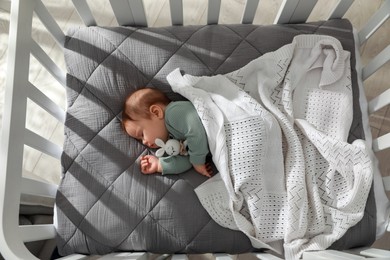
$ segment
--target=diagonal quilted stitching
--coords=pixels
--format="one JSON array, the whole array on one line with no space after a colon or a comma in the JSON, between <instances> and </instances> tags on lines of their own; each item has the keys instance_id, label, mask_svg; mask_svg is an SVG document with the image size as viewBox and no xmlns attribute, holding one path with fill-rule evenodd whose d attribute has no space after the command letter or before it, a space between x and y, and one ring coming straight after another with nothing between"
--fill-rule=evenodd
<instances>
[{"instance_id":1,"label":"diagonal quilted stitching","mask_svg":"<svg viewBox=\"0 0 390 260\"><path fill-rule=\"evenodd\" d=\"M147 84L148 86L152 81L159 73L164 67L171 59L180 49L185 47L186 42L189 41L198 30L195 30L187 40L182 42L181 45L179 45L176 51L171 55L161 67L150 80ZM181 42L177 37L170 32L171 31L165 30L169 33L174 37L180 42ZM206 68L208 67L204 64L204 65ZM200 59L198 60L203 63ZM195 57L198 57L195 55L194 53ZM209 71L211 72L210 68ZM205 26L201 27L202 28ZM162 29L164 29L163 27Z\"/></svg>"},{"instance_id":2,"label":"diagonal quilted stitching","mask_svg":"<svg viewBox=\"0 0 390 260\"><path fill-rule=\"evenodd\" d=\"M115 52L116 48L113 48L112 52L107 54L107 55L94 69L87 78L88 79L84 82L83 82L79 79L75 77L73 78L76 79L83 85L82 88L82 89L74 99L73 104L72 102L72 106L78 98L82 92L83 88L86 92L87 91L103 104L105 105L108 110L112 112L113 116L112 118L114 118L116 115L117 114L113 112L110 107L106 105L104 101L102 100L97 96L87 87L88 81L88 80L94 73L100 65L102 63ZM122 42L117 46L119 46L129 37L136 31L131 31L131 33L125 37L124 38ZM93 140L103 129L103 127L100 131L96 132L95 137L92 137L89 141L89 142ZM80 155L84 149L86 146L84 146L79 152ZM72 107L70 106L67 108L69 109ZM114 47L115 47L115 45L111 43ZM92 30L96 32L96 30L93 30L92 28ZM76 160L77 157L73 159ZM70 168L72 164L68 167ZM71 140L71 138L68 139Z\"/></svg>"},{"instance_id":3,"label":"diagonal quilted stitching","mask_svg":"<svg viewBox=\"0 0 390 260\"><path fill-rule=\"evenodd\" d=\"M171 238L177 241L182 244L182 243L186 243L173 235L170 231L166 229L158 223L159 222L149 215L146 215L145 218L148 217L157 225L167 233L165 234L169 234ZM94 237L87 234L85 234L85 243L87 247L89 252L91 252L88 246L88 242L86 238L87 236L88 238L88 239L92 240L96 243L103 246L107 247L107 245L103 244L99 241L94 238ZM118 244L118 245L111 247L111 252L117 252L120 247L128 238L131 234L131 232L130 231L129 235L124 238L123 241ZM139 225L141 223L140 221ZM71 240L70 238L69 240Z\"/></svg>"},{"instance_id":4,"label":"diagonal quilted stitching","mask_svg":"<svg viewBox=\"0 0 390 260\"><path fill-rule=\"evenodd\" d=\"M88 80L102 63L116 51L115 47L112 52L107 55L106 58L101 61L98 66L97 65L88 77L87 81L84 84L80 79L76 78L81 83L83 84L82 90L83 88L86 92L87 91L103 104L104 104L107 109L112 112L113 116L112 118L116 117L116 113L113 112L110 107L106 105L104 101L99 97L94 94L87 86L88 82ZM126 39L132 35L135 31L131 31L131 33L126 37L123 40L118 46L119 47ZM100 131L96 132L95 137L92 138L88 141L90 142L104 129L103 127ZM74 105L76 98L77 100L79 96L82 92L81 90L75 98L73 103ZM84 148L79 151L79 154L81 154L83 150L84 150L86 146L84 146ZM75 160L77 157L73 159ZM103 38L105 37L103 36L102 36ZM68 110L70 108L69 106ZM71 166L70 164L69 168Z\"/></svg>"},{"instance_id":5,"label":"diagonal quilted stitching","mask_svg":"<svg viewBox=\"0 0 390 260\"><path fill-rule=\"evenodd\" d=\"M258 52L259 52L260 55L263 55L264 53L258 49L253 44L246 39L251 36L255 31L259 29L260 28L256 27L244 37L243 37L234 30L229 26L224 26L229 29L236 34L237 34L237 36L241 37L243 40L244 41L250 45ZM256 58L255 56L254 58Z\"/></svg>"},{"instance_id":6,"label":"diagonal quilted stitching","mask_svg":"<svg viewBox=\"0 0 390 260\"><path fill-rule=\"evenodd\" d=\"M98 200L90 207L89 211L85 215L83 221L85 218L92 209L96 204ZM167 60L161 68L165 67L164 66L177 51L172 53L171 57L167 59ZM243 40L240 36L241 40L238 44L237 44L235 48L233 48L233 51L240 45ZM181 47L185 46L185 42L184 42L177 48L178 51ZM106 189L107 190L114 184L116 180L110 184ZM192 38L196 31L187 39L187 41ZM120 52L121 52L118 48L125 40L123 40L120 45L118 45L116 50L117 50ZM202 61L202 60L198 58L204 65L205 67L209 67L207 66ZM136 226L136 227L142 222L142 218ZM125 54L124 57L129 60L127 56ZM115 50L113 50L110 55L115 52ZM191 51L195 56L196 57L197 57L195 53ZM154 208L153 206L150 211L151 212ZM101 132L102 128L96 135ZM97 68L97 66L94 71L92 72L95 72ZM224 60L220 63L223 64ZM87 87L86 89L91 92ZM91 73L90 77L94 73ZM103 196L104 192L103 192L101 196ZM165 196L161 196L162 199ZM130 235L132 231L128 233ZM155 74L156 75L157 75L159 71ZM117 179L118 179L120 175L119 174ZM159 201L155 204L157 205ZM153 79L155 76L152 77L152 78ZM204 225L202 229L205 227ZM168 188L167 193L169 190ZM103 36L102 36L103 38L105 37ZM225 61L227 59L226 57ZM149 212L148 215L150 215ZM79 222L82 223L82 221ZM69 238L68 242L70 240ZM228 57L231 55L227 56Z\"/></svg>"},{"instance_id":7,"label":"diagonal quilted stitching","mask_svg":"<svg viewBox=\"0 0 390 260\"><path fill-rule=\"evenodd\" d=\"M154 81L152 80L161 73L165 73L167 72L162 70L170 60L174 57L175 53L172 53L172 54L163 64L160 68L160 69L156 71L155 75L151 78L147 78L148 81L149 79L149 84ZM178 51L182 48L186 48L186 52L187 50L191 51L191 52L195 59L199 59L199 62L203 64L205 66L205 70L207 68L206 64L203 63L201 58L196 56L199 53L195 53L190 50L186 45L186 41L180 41L181 45L177 47L177 51ZM177 241L179 238L179 242L184 240L180 237L176 238L171 236L175 234L173 234L170 229L165 228L164 223L158 223L158 220L153 218L153 220L151 219L153 221L157 223L155 224L162 228L160 229L165 229L167 233L168 234L173 238L171 239ZM123 172L121 173L116 173L118 174L116 179L110 184L110 187L116 191L114 192L121 191L119 190L121 189L117 190L116 189L115 183L120 182L119 178L122 176ZM207 229L207 223L205 227L204 225L195 236L195 237L190 239L196 240L203 232L209 232L211 231ZM250 45L256 50L259 51L258 48L254 47L251 43L247 38L249 34L245 36L247 37L245 37L241 36L241 44L245 41ZM114 114L115 113L111 110L113 113L114 118L110 121L111 123L115 122L114 119L115 117L117 121L121 119L118 115L118 113ZM99 246L92 243L90 248L86 241L85 242L88 249L93 250L93 246ZM225 62L229 57L230 56L234 55L234 48L230 54L228 55L224 61ZM96 204L92 204L94 205L88 209L88 213L96 207ZM196 32L197 31L193 31L191 35L187 40L191 38L192 39ZM85 88L86 91L90 92L94 90L92 90L88 88ZM99 134L105 128L103 126L103 128L99 130ZM121 49L117 51L122 54L123 54ZM240 48L238 44L235 48L235 49ZM256 31L254 29L250 34L252 34ZM81 152L83 153L85 148L86 147L84 147ZM217 69L222 67L221 66L223 65L219 65ZM84 158L83 154L80 159ZM149 209L153 210L153 206ZM86 235L88 234L84 234L84 239ZM91 239L91 241L96 241L93 239ZM99 68L97 67L96 66L95 70ZM115 49L114 51L111 53L115 53ZM163 77L163 74L159 75ZM145 153L145 150L141 151ZM130 165L134 165L134 161L133 163ZM183 250L189 250L184 248ZM128 57L125 55L127 60ZM151 217L150 214L147 216ZM94 140L96 136L92 139ZM252 41L255 37L251 37L253 38ZM210 70L209 68L210 73L212 73ZM232 28L228 28L231 29L232 31ZM108 189L107 187L104 188ZM93 72L96 73L96 72L97 71ZM216 71L212 72L215 73L215 72ZM122 196L124 196L123 193ZM140 223L137 224L140 225ZM79 231L82 232L82 230ZM131 167L133 166L128 166ZM119 244L118 247L120 246Z\"/></svg>"},{"instance_id":8,"label":"diagonal quilted stitching","mask_svg":"<svg viewBox=\"0 0 390 260\"><path fill-rule=\"evenodd\" d=\"M102 104L105 104L108 110L109 109L115 115L114 111L111 110L111 107L107 106L104 101L105 100L101 100L101 98L94 94L93 91L88 88L88 84L87 86L89 80L92 76L97 70L104 62L106 60L110 57L112 57L112 54L117 51L120 46L124 43L126 39L136 32L137 31L132 31L128 36L124 38L122 42L117 46L116 46L111 43L114 47L111 53L108 54L104 60L103 60L98 64L87 78L84 84L83 83L83 88L87 89L95 98L102 102ZM103 38L107 41L105 42L109 42L109 40L105 39L104 36L100 35L97 31L96 33L98 34ZM131 64L135 67L136 67L133 63ZM146 78L145 74L144 77ZM77 99L77 98L78 97L74 98Z\"/></svg>"},{"instance_id":9,"label":"diagonal quilted stitching","mask_svg":"<svg viewBox=\"0 0 390 260\"><path fill-rule=\"evenodd\" d=\"M169 191L176 183L178 179L176 181L172 183L172 184L161 197L160 200L157 201L153 207L151 207L149 211L145 215L138 223L129 233L123 240L122 242L118 244L115 248L118 248L123 242L127 240L127 239L136 228L141 224L144 219L148 216L153 220L157 222L155 223L158 224L158 223L150 214L154 209L160 202L161 200ZM174 237L173 235L169 233L172 237Z\"/></svg>"},{"instance_id":10,"label":"diagonal quilted stitching","mask_svg":"<svg viewBox=\"0 0 390 260\"><path fill-rule=\"evenodd\" d=\"M90 208L88 212L85 215L83 221L85 218L92 209L97 202L98 200L90 207ZM80 151L79 150L79 155L82 159L82 152L85 148L86 146ZM91 139L91 141L104 129L103 127L99 132L96 133L95 137ZM114 184L116 180L110 184L106 189L106 190ZM88 78L92 77L91 76L96 70L98 66L93 70L93 71L89 77ZM86 87L86 83L84 86L87 91L92 92ZM113 50L106 58L111 55L111 54L115 52L115 50ZM98 100L103 101L95 95L94 95ZM73 223L77 226L79 226L79 224ZM126 40L124 39L121 44ZM100 195L103 196L104 192ZM119 177L121 175L118 175L118 179ZM118 48L120 45L117 46L117 47ZM67 242L69 242L70 238ZM76 161L76 157L75 160L73 161ZM103 38L105 37L103 36L102 36ZM144 149L143 153L145 151ZM101 176L101 177L105 178L102 176ZM140 223L142 221L141 219ZM82 221L79 222L82 223ZM125 55L124 56L127 58Z\"/></svg>"},{"instance_id":11,"label":"diagonal quilted stitching","mask_svg":"<svg viewBox=\"0 0 390 260\"><path fill-rule=\"evenodd\" d=\"M99 62L98 66L95 67L92 71L89 76L86 77L86 79L85 83L83 82L79 79L78 80L83 84L83 88L86 87L87 81L100 65L102 63L109 57L110 57L112 53L116 51L115 44L114 47L111 53L107 53L107 55L103 60ZM123 40L119 45L119 47L121 43L122 43L136 31L131 31L131 33L126 37ZM79 97L77 95L74 100L75 100ZM96 95L95 97L100 100ZM90 93L93 94L93 92ZM88 27L91 28L93 27Z\"/></svg>"},{"instance_id":12,"label":"diagonal quilted stitching","mask_svg":"<svg viewBox=\"0 0 390 260\"><path fill-rule=\"evenodd\" d=\"M82 123L83 128L88 132L93 134L86 142L85 146L80 149L78 149L76 145L73 143L74 148L77 149L78 153L79 154L83 153L82 152L88 144L90 142L96 138L99 134L108 124L110 122L115 118L115 115L110 115L112 116L107 119L107 122L103 128L101 128L97 131L95 131L87 126L87 125ZM71 135L70 131L74 131L68 122L74 118L74 116L69 113L69 108L68 110L65 125L65 132L69 132L68 136L67 138L71 143L72 141ZM91 93L87 88L83 88L82 92L86 91L91 94ZM64 172L68 171L64 167L63 172ZM71 163L68 167L68 169L69 169L72 164ZM104 105L104 104L100 102L99 105ZM107 110L111 112L112 114L112 111L107 108ZM75 158L71 158L74 160L78 157L76 156ZM91 100L92 103L95 100Z\"/></svg>"},{"instance_id":13,"label":"diagonal quilted stitching","mask_svg":"<svg viewBox=\"0 0 390 260\"><path fill-rule=\"evenodd\" d=\"M205 224L201 225L195 235L187 241L185 241L181 238L175 235L169 230L159 223L159 221L155 219L152 215L154 210L160 202L165 196L180 179L177 179L164 194L165 195L162 195L160 200L156 203L144 217L137 225L133 230L129 232L128 236L120 243L116 246L114 250L119 248L128 238L137 227L141 224L142 220L148 216L148 217L154 221L156 225L157 225L162 229L174 239L184 245L183 249L187 247L188 244L192 242L194 238L196 238L203 229L207 226L210 221L213 221L209 218L208 218ZM191 187L191 184L186 181L185 182Z\"/></svg>"},{"instance_id":14,"label":"diagonal quilted stitching","mask_svg":"<svg viewBox=\"0 0 390 260\"><path fill-rule=\"evenodd\" d=\"M186 41L185 43L184 41L182 47L187 49L189 51L197 58L197 60L203 64L205 68L206 68L211 72L209 73L213 73L210 67L206 65L200 57L187 46L188 44L187 42L191 40L194 35L199 33L205 28L207 27L205 26L201 28L200 29L195 31Z\"/></svg>"},{"instance_id":15,"label":"diagonal quilted stitching","mask_svg":"<svg viewBox=\"0 0 390 260\"><path fill-rule=\"evenodd\" d=\"M190 242L180 251L188 251L185 249L187 249L191 242L195 241L196 239L202 232L209 223L213 221L211 218L202 226L202 227L190 240Z\"/></svg>"},{"instance_id":16,"label":"diagonal quilted stitching","mask_svg":"<svg viewBox=\"0 0 390 260\"><path fill-rule=\"evenodd\" d=\"M90 138L86 144L81 150L77 149L77 146L73 143L72 143L74 147L78 152L78 155L74 158L72 163L69 165L67 169L63 169L64 172L67 172L70 167L71 169L71 167L73 163L77 158L77 157L81 155L90 142L92 142L109 124L113 120L114 120L118 119L114 116L110 118L109 123L108 123L103 127L97 131L95 133L93 137ZM72 140L69 136L67 139L67 141L72 142ZM94 131L86 126L91 132L94 132ZM66 151L62 152L65 153L65 152Z\"/></svg>"},{"instance_id":17,"label":"diagonal quilted stitching","mask_svg":"<svg viewBox=\"0 0 390 260\"><path fill-rule=\"evenodd\" d=\"M133 34L137 32L142 29L137 28L135 31L134 31L129 35L125 38L124 39L119 45L116 45L109 40L111 39L107 39L105 36L101 35L99 31L95 30L93 30L103 38L107 41L106 42L110 43L115 47L113 52L110 55L110 56L116 51L121 53L130 63L130 64L136 68L138 67L133 63L133 61L128 58L127 55L126 55L119 49L122 44ZM140 69L139 71L145 78L146 79L148 78Z\"/></svg>"},{"instance_id":18,"label":"diagonal quilted stitching","mask_svg":"<svg viewBox=\"0 0 390 260\"><path fill-rule=\"evenodd\" d=\"M89 208L89 210L85 213L83 217L79 222L80 223L75 223L70 219L69 219L76 227L73 234L66 242L64 246L65 247L73 237L75 234L77 229L81 229L79 227L81 223L85 220L89 213L95 205L99 202L101 197L105 194L108 189L113 186L113 183L117 180L114 180L110 185L110 181L106 180L99 172L90 165L88 161L84 159L82 155L80 154L79 156L84 162L85 163L90 166L91 170L95 171L94 176L98 176L108 184L105 188L105 189L95 201ZM130 200L139 207L146 211L146 210L142 205L138 204L135 200L131 200L131 198L126 198ZM142 155L145 150L140 154L139 153L138 158ZM116 190L119 195L122 193L118 190ZM119 178L120 174L119 174L117 178ZM135 162L131 164L132 165L136 162L134 161ZM123 194L121 195L125 198ZM129 167L127 168L131 167L130 165ZM167 191L168 192L169 188Z\"/></svg>"},{"instance_id":19,"label":"diagonal quilted stitching","mask_svg":"<svg viewBox=\"0 0 390 260\"><path fill-rule=\"evenodd\" d=\"M73 223L77 228L74 232L73 234L68 240L65 245L70 241L75 234L77 229L81 229L79 227L80 225L85 219L96 204L96 203L100 201L100 198L104 195L106 191L112 187L116 192L117 194L121 195L121 194L121 191L116 189L113 185L114 185L124 171L120 174L119 173L117 177L115 180L111 181L105 179L103 175L101 175L98 170L97 172L95 169L95 174L93 175L99 176L103 179L106 180L108 185L97 200L92 204L87 212L79 223ZM80 152L78 156L80 158L87 164L90 165L90 168L93 169L93 166L89 164L87 160L83 157L82 153ZM148 150L144 149L137 157L138 158L142 155ZM125 168L127 169L131 167L136 163L136 159L131 165ZM139 204L135 201L132 202L142 208L142 205ZM134 229L142 222L142 219L141 219ZM152 206L149 212L153 210L155 206ZM171 187L175 184L176 180L174 183L172 183ZM167 188L166 192L168 192L170 188ZM156 205L160 202L158 201L154 204ZM72 164L76 162L77 160L75 159ZM98 132L100 132L105 128L103 128ZM161 196L162 199L165 196ZM124 198L124 194L122 194L122 195ZM129 234L133 231L130 231L129 233ZM129 198L126 197L127 199L131 199ZM108 125L107 123L106 128Z\"/></svg>"},{"instance_id":20,"label":"diagonal quilted stitching","mask_svg":"<svg viewBox=\"0 0 390 260\"><path fill-rule=\"evenodd\" d=\"M134 31L133 31L123 39L123 40L120 44L116 45L111 42L111 43L115 48L113 49L111 53L107 54L106 58L101 61L99 65L95 67L95 68L88 77L88 78L85 83L82 83L80 79L76 79L78 80L83 84L83 88L91 94L98 100L103 104L105 104L106 103L102 100L91 91L87 86L88 80L97 69L100 65L102 63L116 51L117 51L123 54L123 58L124 56L129 62L135 66L132 62L125 54L120 51L120 47L125 41L128 38L134 33L139 30L138 29ZM110 43L109 39L107 39L96 30L94 30L91 26L91 30L95 32L101 36L104 39ZM103 127L100 131L96 132L95 137L92 138L88 141L91 142L103 129ZM171 57L176 53L179 48L180 50L181 46L183 46L184 42L179 46L176 51L172 53ZM157 71L155 75L149 80L148 85L158 73L160 71ZM111 109L110 107L106 105L106 108L110 110L113 114L115 117L115 114ZM85 147L79 151L79 154L81 154L85 148L87 146L83 146ZM164 67L165 63L164 64L160 69ZM78 97L78 96L74 99L75 101ZM169 60L168 58L166 62L170 61ZM82 91L80 91L79 94L80 95ZM145 78L147 77L144 74ZM71 166L70 164L69 169ZM75 159L78 157L74 158Z\"/></svg>"},{"instance_id":21,"label":"diagonal quilted stitching","mask_svg":"<svg viewBox=\"0 0 390 260\"><path fill-rule=\"evenodd\" d=\"M213 74L215 74L216 70L217 72L218 70L226 61L235 51L244 41L251 45L253 47L246 39L246 37L244 38L236 32L229 27L227 26L223 26L233 32L239 37L241 38L241 41L237 43L236 47L234 48L233 49L229 55L227 56L226 57L224 61L214 70ZM252 32L247 35L249 35L256 29L252 30ZM261 54L256 48L255 49Z\"/></svg>"}]
</instances>

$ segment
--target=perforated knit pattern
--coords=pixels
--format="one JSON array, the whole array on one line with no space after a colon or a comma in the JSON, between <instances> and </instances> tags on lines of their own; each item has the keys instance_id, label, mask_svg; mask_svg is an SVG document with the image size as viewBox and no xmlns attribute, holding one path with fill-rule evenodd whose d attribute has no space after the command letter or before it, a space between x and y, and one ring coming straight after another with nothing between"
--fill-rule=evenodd
<instances>
[{"instance_id":1,"label":"perforated knit pattern","mask_svg":"<svg viewBox=\"0 0 390 260\"><path fill-rule=\"evenodd\" d=\"M236 191L241 193L244 197L245 205L240 213L244 215L255 227L256 236L266 242L273 241L276 239L283 239L285 218L284 210L279 206L284 204L286 196L277 194L268 194L269 190L264 190L263 182L265 170L263 169L265 157L267 151L264 145L267 131L263 121L257 117L252 117L241 120L229 122L224 125L226 137L226 144L228 148L229 162L229 167L234 187Z\"/></svg>"},{"instance_id":2,"label":"perforated knit pattern","mask_svg":"<svg viewBox=\"0 0 390 260\"><path fill-rule=\"evenodd\" d=\"M208 211L208 212L214 221L216 221L220 226L231 228L235 226L235 222L234 219L230 213L230 209L229 208L224 206L222 202L229 198L227 198L227 194L225 194L218 189L214 189L211 193L208 199L204 200L203 201L203 205L212 210ZM216 209L214 210L211 209ZM222 211L220 210L223 209Z\"/></svg>"},{"instance_id":3,"label":"perforated knit pattern","mask_svg":"<svg viewBox=\"0 0 390 260\"><path fill-rule=\"evenodd\" d=\"M187 81L191 76L184 78L178 69L172 72L167 78L174 90L186 96L190 101L203 99L203 108L224 124L206 125L210 146L214 148L219 144L220 149L210 149L214 156L219 159L215 161L222 177L216 181L211 180L198 188L197 194L205 208L214 215L227 214L226 208L230 209L234 222L229 228L241 230L250 238L254 246L263 247L264 243L273 242L284 239L285 258L290 259L298 259L305 250L319 250L327 248L362 218L367 197L371 186L372 172L370 157L362 141L358 140L351 144L346 142L345 130L349 129L352 117L349 73L344 73L348 67L348 53L343 51L335 38L316 36L297 36L291 44L280 49L269 55L261 57L235 72L227 75L229 82L220 77L203 77L199 80ZM225 203L217 202L222 206L220 214L215 213L219 210L208 206L217 204L211 201L215 198L215 186L220 191L224 184L226 189L220 199L225 199ZM316 68L321 68L321 74L301 68L309 67L305 62L316 61ZM209 85L216 86L208 99L204 91ZM329 56L324 63L320 64L324 57L332 53L328 48L334 48L338 56ZM284 167L276 168L277 163L284 163ZM215 106L219 109L207 109L207 106ZM201 117L208 116L198 110ZM285 73L287 81L281 82ZM332 58L336 60L332 63L328 60ZM228 169L224 166L227 160ZM317 52L309 52L315 48ZM251 99L245 96L251 94ZM226 151L221 143L226 145ZM277 251L277 246L271 245Z\"/></svg>"},{"instance_id":4,"label":"perforated knit pattern","mask_svg":"<svg viewBox=\"0 0 390 260\"><path fill-rule=\"evenodd\" d=\"M346 112L344 110L345 104L348 100L347 96L343 93L337 93L330 91L314 89L310 90L307 96L305 105L306 119L314 125L318 130L326 133L331 136L337 138L340 134L339 126L342 126L342 122L338 122L342 116L341 114ZM319 117L318 114L325 114L330 116L323 117Z\"/></svg>"},{"instance_id":5,"label":"perforated knit pattern","mask_svg":"<svg viewBox=\"0 0 390 260\"><path fill-rule=\"evenodd\" d=\"M241 189L244 184L245 189L249 185L253 185L261 191L263 189L260 181L263 177L261 175L263 171L262 166L264 163L264 155L266 152L264 149L264 145L262 145L265 131L264 125L260 119L254 117L238 121L230 122L225 124L225 131L227 142L226 141L229 153L229 168L232 174L234 189L237 190ZM250 180L254 180L254 182L250 182Z\"/></svg>"}]
</instances>

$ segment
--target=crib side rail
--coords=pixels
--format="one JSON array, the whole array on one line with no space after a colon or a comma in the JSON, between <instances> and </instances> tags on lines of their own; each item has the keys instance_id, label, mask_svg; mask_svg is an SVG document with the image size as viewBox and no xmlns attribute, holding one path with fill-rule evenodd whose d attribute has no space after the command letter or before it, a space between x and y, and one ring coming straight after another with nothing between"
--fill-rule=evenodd
<instances>
[{"instance_id":1,"label":"crib side rail","mask_svg":"<svg viewBox=\"0 0 390 260\"><path fill-rule=\"evenodd\" d=\"M358 34L358 39L361 46L365 42L390 18L390 1L385 1L382 5L368 21L366 25L362 28ZM368 63L362 70L362 79L365 80L367 79L376 72L384 66L390 61L390 45L385 48L372 59ZM390 88L387 88L385 91L369 101L368 108L368 112L370 115L376 112L386 106L390 105ZM375 152L390 148L390 133L387 133L373 140L373 149ZM384 178L384 182L386 190L390 191L390 177L386 177L388 178Z\"/></svg>"},{"instance_id":2,"label":"crib side rail","mask_svg":"<svg viewBox=\"0 0 390 260\"><path fill-rule=\"evenodd\" d=\"M146 17L145 8L143 0L109 0L116 19L119 25L128 26L148 26L148 22ZM303 0L284 0L281 5L278 13L274 20L274 24L305 22L313 10L318 0L309 1ZM93 26L98 24L88 4L87 0L72 0L73 3L80 17L86 26ZM183 25L183 0L168 0L170 8L171 18L172 25ZM207 24L218 24L221 7L221 0L208 0L207 13ZM244 10L242 15L241 22L245 24L253 22L260 0L246 0ZM355 0L340 0L330 13L328 19L341 18L352 4Z\"/></svg>"},{"instance_id":3,"label":"crib side rail","mask_svg":"<svg viewBox=\"0 0 390 260\"><path fill-rule=\"evenodd\" d=\"M4 112L1 152L0 165L1 169L0 198L3 206L1 210L0 221L1 219L0 236L0 241L2 254L7 258L15 258L15 252L20 259L26 258L29 253L23 245L16 235L18 224L18 210L21 190L20 189L22 166L20 161L23 153L23 141L20 137L24 135L23 131L24 127L26 103L26 98L24 90L13 86L22 86L26 84L29 69L28 65L29 61L28 45L30 41L31 27L23 26L20 21L24 20L26 25L32 17L32 12L33 4L31 1L22 7L20 2L14 2L12 9L18 9L18 12L12 12L13 15L12 19L18 19L10 24L10 41L14 42L14 46L10 44L9 49L9 57L8 73L14 75L7 78L6 101Z\"/></svg>"},{"instance_id":4,"label":"crib side rail","mask_svg":"<svg viewBox=\"0 0 390 260\"><path fill-rule=\"evenodd\" d=\"M390 60L390 45L389 45L383 50L366 65L362 70L362 76L363 80L365 80L372 75L383 66ZM389 88L368 102L368 112L370 115L376 112L386 106L390 105L390 88ZM390 148L390 133L387 133L373 140L373 150L376 152L386 149Z\"/></svg>"},{"instance_id":5,"label":"crib side rail","mask_svg":"<svg viewBox=\"0 0 390 260\"><path fill-rule=\"evenodd\" d=\"M65 74L51 59L45 52L31 37L31 27L25 25L30 23L34 11L60 46L64 45L65 35L40 0L18 0L12 2L9 52L8 75L6 85L6 100L3 119L3 129L1 137L0 172L0 202L3 206L0 210L0 243L1 253L8 259L35 259L24 246L22 242L51 238L55 236L54 225L30 226L19 226L17 222L19 210L20 193L49 197L55 197L56 186L22 178L23 146L28 145L60 160L62 149L48 140L25 128L26 114L26 103L29 98L61 122L65 122L65 112L28 80L30 55L34 56L53 76L60 84L65 86ZM143 0L109 0L119 25L148 26ZM284 0L274 23L297 22L305 22L318 1L293 0ZM384 22L390 15L390 1L386 0L370 22L359 34L362 43L366 41ZM390 57L390 49L388 47L363 69L364 78L367 78L389 61ZM72 0L85 25L89 26L97 24L86 0ZM169 0L170 5L172 24L183 25L183 0ZM208 7L207 24L213 24L218 23L221 5L221 0L209 0ZM242 17L242 23L252 23L260 0L247 0ZM369 112L374 112L382 107L390 104L390 90L387 90L369 103ZM339 18L345 14L353 0L341 0L335 7L329 18ZM374 141L374 149L378 150L390 148L390 135L386 134ZM268 255L255 255L259 259L278 259ZM75 255L72 259L80 259L84 257ZM223 255L216 255L220 259L227 257ZM145 259L145 255L141 254L139 259Z\"/></svg>"},{"instance_id":6,"label":"crib side rail","mask_svg":"<svg viewBox=\"0 0 390 260\"><path fill-rule=\"evenodd\" d=\"M31 100L61 122L65 122L65 111L29 81L30 54L34 56L42 65L61 85L65 86L65 73L56 65L45 51L33 40L31 27L33 16L34 11L58 44L62 46L65 40L65 36L42 2L37 0L21 0L12 2L11 9L9 38L8 61L2 133L1 137L0 170L0 244L1 254L7 259L36 259L25 247L24 242L42 240L56 237L54 225L19 226L19 207L21 194L31 194L37 196L54 198L57 190L57 185L45 183L22 177L23 152L26 145L56 158L60 159L62 148L43 137L26 128L26 119L27 99Z\"/></svg>"}]
</instances>

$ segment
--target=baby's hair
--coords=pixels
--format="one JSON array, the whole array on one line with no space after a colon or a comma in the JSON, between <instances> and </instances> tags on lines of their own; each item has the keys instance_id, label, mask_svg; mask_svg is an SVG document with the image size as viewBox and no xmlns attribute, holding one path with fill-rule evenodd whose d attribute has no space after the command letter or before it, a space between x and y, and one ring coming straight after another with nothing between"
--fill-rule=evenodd
<instances>
[{"instance_id":1,"label":"baby's hair","mask_svg":"<svg viewBox=\"0 0 390 260\"><path fill-rule=\"evenodd\" d=\"M167 105L172 101L167 98L165 94L159 90L152 88L142 88L135 91L128 96L127 97L124 104L122 114L122 125L124 129L126 121L133 120L132 116L137 115L146 118L150 118L150 112L149 110L150 106L157 104Z\"/></svg>"}]
</instances>

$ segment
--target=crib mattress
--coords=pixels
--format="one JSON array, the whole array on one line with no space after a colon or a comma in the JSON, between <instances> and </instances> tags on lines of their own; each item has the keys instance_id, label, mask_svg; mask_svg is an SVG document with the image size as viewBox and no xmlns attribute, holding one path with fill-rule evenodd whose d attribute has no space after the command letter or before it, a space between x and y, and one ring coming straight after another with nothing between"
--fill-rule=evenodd
<instances>
[{"instance_id":1,"label":"crib mattress","mask_svg":"<svg viewBox=\"0 0 390 260\"><path fill-rule=\"evenodd\" d=\"M61 256L73 253L96 254L105 254L115 251L145 251L157 253L196 253L215 252L240 253L254 250L246 236L240 232L223 228L214 222L200 204L193 190L207 179L193 170L177 175L143 175L139 168L139 156L155 152L125 134L121 127L121 109L126 96L139 87L150 86L163 90L171 100L184 100L181 96L172 92L165 76L177 67L193 75L208 75L223 74L236 70L255 58L291 42L294 36L301 34L324 34L333 36L340 40L345 50L351 51L352 78L354 102L354 117L348 141L364 138L355 65L354 41L351 24L346 20L329 20L331 21L303 24L262 26L246 25L177 26L160 28L102 27L74 28L68 34L65 46L65 58L68 71L67 80L67 115L65 125L64 151L62 156L63 176L57 192L56 211L57 245ZM366 214L360 223L349 230L344 237L334 244L333 248L342 249L371 244L375 239L376 217L375 201L371 190L366 207Z\"/></svg>"}]
</instances>

